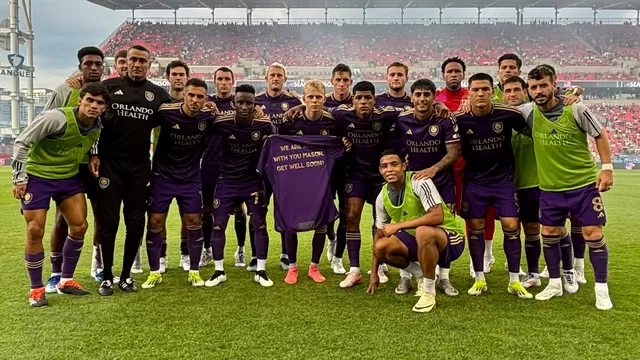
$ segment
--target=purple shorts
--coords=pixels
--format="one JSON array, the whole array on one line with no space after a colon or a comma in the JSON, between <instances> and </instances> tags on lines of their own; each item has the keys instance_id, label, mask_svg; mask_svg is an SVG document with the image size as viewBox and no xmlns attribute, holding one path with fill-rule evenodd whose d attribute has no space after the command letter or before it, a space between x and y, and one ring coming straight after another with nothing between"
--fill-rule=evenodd
<instances>
[{"instance_id":1,"label":"purple shorts","mask_svg":"<svg viewBox=\"0 0 640 360\"><path fill-rule=\"evenodd\" d=\"M210 167L201 167L201 184L202 198L203 204L208 205L212 205L217 182L220 175L220 171L219 167L208 166Z\"/></svg>"},{"instance_id":2,"label":"purple shorts","mask_svg":"<svg viewBox=\"0 0 640 360\"><path fill-rule=\"evenodd\" d=\"M519 207L520 207L520 213L519 217L521 223L538 223L540 220L539 216L540 210L540 190L538 187L525 189L517 190Z\"/></svg>"},{"instance_id":3,"label":"purple shorts","mask_svg":"<svg viewBox=\"0 0 640 360\"><path fill-rule=\"evenodd\" d=\"M517 200L517 195L514 184L507 182L499 184L483 185L469 182L464 184L463 189L461 216L466 219L485 219L487 211L492 205L496 210L496 214L500 217L509 218L519 218L519 208Z\"/></svg>"},{"instance_id":4,"label":"purple shorts","mask_svg":"<svg viewBox=\"0 0 640 360\"><path fill-rule=\"evenodd\" d=\"M57 207L66 199L80 193L84 193L84 187L79 176L75 176L65 179L46 179L32 175L28 175L28 181L24 197L21 201L21 210L49 210L51 199L55 200Z\"/></svg>"},{"instance_id":5,"label":"purple shorts","mask_svg":"<svg viewBox=\"0 0 640 360\"><path fill-rule=\"evenodd\" d=\"M148 212L152 214L167 214L169 210L171 202L175 198L178 203L180 214L193 214L202 212L202 208L201 185L198 181L190 183L175 183L156 176L151 181L150 190L150 194L148 202Z\"/></svg>"},{"instance_id":6,"label":"purple shorts","mask_svg":"<svg viewBox=\"0 0 640 360\"><path fill-rule=\"evenodd\" d=\"M418 262L417 249L418 245L415 236L404 231L401 230L394 234L408 249L408 257L409 261Z\"/></svg>"},{"instance_id":7,"label":"purple shorts","mask_svg":"<svg viewBox=\"0 0 640 360\"><path fill-rule=\"evenodd\" d=\"M602 198L594 183L578 189L557 192L541 191L540 200L540 223L545 226L564 226L567 218L570 214L577 222L576 226L591 226L604 225L606 222L606 215Z\"/></svg>"},{"instance_id":8,"label":"purple shorts","mask_svg":"<svg viewBox=\"0 0 640 360\"><path fill-rule=\"evenodd\" d=\"M444 252L440 254L438 264L449 264L460 257L464 250L465 244L465 238L460 234L440 228L444 232L447 237L447 247ZM417 256L418 246L416 239L412 234L404 231L398 231L395 235L408 249L409 261L419 261Z\"/></svg>"},{"instance_id":9,"label":"purple shorts","mask_svg":"<svg viewBox=\"0 0 640 360\"><path fill-rule=\"evenodd\" d=\"M229 216L233 211L234 206L245 203L247 208L247 214L251 216L254 227L257 225L256 229L266 225L266 213L264 184L260 181L252 181L248 183L226 183L223 181L219 181L216 186L214 195L213 208L214 226L218 226L221 228L226 228ZM253 222L255 217L257 222Z\"/></svg>"},{"instance_id":10,"label":"purple shorts","mask_svg":"<svg viewBox=\"0 0 640 360\"><path fill-rule=\"evenodd\" d=\"M359 198L363 199L370 204L374 204L376 199L382 188L384 184L384 181L379 183L378 179L365 179L354 177L347 176L346 180L345 189L345 198Z\"/></svg>"}]
</instances>

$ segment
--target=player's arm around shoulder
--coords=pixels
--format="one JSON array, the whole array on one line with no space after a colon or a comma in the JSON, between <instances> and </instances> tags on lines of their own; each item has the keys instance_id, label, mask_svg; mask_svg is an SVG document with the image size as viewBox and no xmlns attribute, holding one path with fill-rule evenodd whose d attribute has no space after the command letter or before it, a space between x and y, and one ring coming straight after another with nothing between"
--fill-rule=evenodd
<instances>
[{"instance_id":1,"label":"player's arm around shoulder","mask_svg":"<svg viewBox=\"0 0 640 360\"><path fill-rule=\"evenodd\" d=\"M443 224L444 220L444 210L442 206L442 199L435 185L431 179L418 179L412 178L411 181L412 189L415 195L419 198L423 208L427 214L415 220L421 219L421 224L418 226L438 226Z\"/></svg>"}]
</instances>

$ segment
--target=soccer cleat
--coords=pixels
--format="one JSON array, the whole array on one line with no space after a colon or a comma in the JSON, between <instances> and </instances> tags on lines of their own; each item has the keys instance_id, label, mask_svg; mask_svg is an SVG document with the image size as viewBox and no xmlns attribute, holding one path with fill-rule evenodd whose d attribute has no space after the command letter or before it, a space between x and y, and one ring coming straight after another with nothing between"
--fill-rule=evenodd
<instances>
[{"instance_id":1,"label":"soccer cleat","mask_svg":"<svg viewBox=\"0 0 640 360\"><path fill-rule=\"evenodd\" d=\"M202 250L200 261L199 264L200 268L208 266L211 261L213 260L212 253L208 251L205 249Z\"/></svg>"},{"instance_id":2,"label":"soccer cleat","mask_svg":"<svg viewBox=\"0 0 640 360\"><path fill-rule=\"evenodd\" d=\"M215 271L211 278L205 282L205 286L208 287L213 287L218 285L224 282L226 282L227 278L225 272L223 271Z\"/></svg>"},{"instance_id":3,"label":"soccer cleat","mask_svg":"<svg viewBox=\"0 0 640 360\"><path fill-rule=\"evenodd\" d=\"M99 290L99 292L98 290L100 296L109 296L113 295L113 287L112 282L108 280L104 280L100 285Z\"/></svg>"},{"instance_id":4,"label":"soccer cleat","mask_svg":"<svg viewBox=\"0 0 640 360\"><path fill-rule=\"evenodd\" d=\"M136 274L143 273L142 265L141 260L140 249L137 254L131 269L131 273Z\"/></svg>"},{"instance_id":5,"label":"soccer cleat","mask_svg":"<svg viewBox=\"0 0 640 360\"><path fill-rule=\"evenodd\" d=\"M476 280L473 285L468 291L468 294L474 296L478 296L482 294L482 292L487 291L488 289L486 282L487 281L481 280Z\"/></svg>"},{"instance_id":6,"label":"soccer cleat","mask_svg":"<svg viewBox=\"0 0 640 360\"><path fill-rule=\"evenodd\" d=\"M102 269L97 269L96 272L91 274L91 275L95 280L97 282L101 283L104 279L104 273Z\"/></svg>"},{"instance_id":7,"label":"soccer cleat","mask_svg":"<svg viewBox=\"0 0 640 360\"><path fill-rule=\"evenodd\" d=\"M266 287L270 287L273 285L273 281L269 278L265 270L260 270L255 272L254 281L259 283L261 286Z\"/></svg>"},{"instance_id":8,"label":"soccer cleat","mask_svg":"<svg viewBox=\"0 0 640 360\"><path fill-rule=\"evenodd\" d=\"M471 261L470 264L469 274L471 278L475 279L476 275L474 269L473 264Z\"/></svg>"},{"instance_id":9,"label":"soccer cleat","mask_svg":"<svg viewBox=\"0 0 640 360\"><path fill-rule=\"evenodd\" d=\"M195 270L197 271L190 271L189 273L188 280L191 284L192 286L197 287L201 287L205 285L205 281L201 278L199 271Z\"/></svg>"},{"instance_id":10,"label":"soccer cleat","mask_svg":"<svg viewBox=\"0 0 640 360\"><path fill-rule=\"evenodd\" d=\"M343 275L341 274L346 274L346 271L343 265L342 260L334 257L331 261L331 268L334 273L334 274L338 274Z\"/></svg>"},{"instance_id":11,"label":"soccer cleat","mask_svg":"<svg viewBox=\"0 0 640 360\"><path fill-rule=\"evenodd\" d=\"M574 268L575 276L577 281L579 285L583 285L587 284L587 281L585 277L584 270L585 269L582 269Z\"/></svg>"},{"instance_id":12,"label":"soccer cleat","mask_svg":"<svg viewBox=\"0 0 640 360\"><path fill-rule=\"evenodd\" d=\"M457 296L459 294L458 290L454 288L448 279L444 279L446 280L439 280L438 283L438 287L445 295L453 297L453 296Z\"/></svg>"},{"instance_id":13,"label":"soccer cleat","mask_svg":"<svg viewBox=\"0 0 640 360\"><path fill-rule=\"evenodd\" d=\"M401 277L400 281L396 287L395 289L395 293L401 295L407 294L412 288L412 286L411 279L405 277Z\"/></svg>"},{"instance_id":14,"label":"soccer cleat","mask_svg":"<svg viewBox=\"0 0 640 360\"><path fill-rule=\"evenodd\" d=\"M422 313L426 313L431 311L436 305L435 297L435 293L424 293L417 302L412 309L415 312Z\"/></svg>"},{"instance_id":15,"label":"soccer cleat","mask_svg":"<svg viewBox=\"0 0 640 360\"><path fill-rule=\"evenodd\" d=\"M64 285L60 282L57 286L57 294L76 295L89 295L90 293L84 289L76 281L72 280L69 280L64 283Z\"/></svg>"},{"instance_id":16,"label":"soccer cleat","mask_svg":"<svg viewBox=\"0 0 640 360\"><path fill-rule=\"evenodd\" d=\"M490 273L493 268L495 264L495 259L493 256L487 261L485 258L484 263L484 270L485 274Z\"/></svg>"},{"instance_id":17,"label":"soccer cleat","mask_svg":"<svg viewBox=\"0 0 640 360\"><path fill-rule=\"evenodd\" d=\"M574 294L579 290L579 286L576 278L574 270L564 270L563 273L563 281L564 289L567 293Z\"/></svg>"},{"instance_id":18,"label":"soccer cleat","mask_svg":"<svg viewBox=\"0 0 640 360\"><path fill-rule=\"evenodd\" d=\"M287 274L284 280L285 283L292 285L297 283L298 279L298 266L296 265L294 266L290 266L288 270Z\"/></svg>"},{"instance_id":19,"label":"soccer cleat","mask_svg":"<svg viewBox=\"0 0 640 360\"><path fill-rule=\"evenodd\" d=\"M234 266L239 268L243 268L246 265L245 252L239 248L238 247L236 251L234 254L235 262Z\"/></svg>"},{"instance_id":20,"label":"soccer cleat","mask_svg":"<svg viewBox=\"0 0 640 360\"><path fill-rule=\"evenodd\" d=\"M389 280L386 274L385 274L383 265L380 265L378 269L378 275L380 284L384 284L388 282Z\"/></svg>"},{"instance_id":21,"label":"soccer cleat","mask_svg":"<svg viewBox=\"0 0 640 360\"><path fill-rule=\"evenodd\" d=\"M137 288L135 284L135 280L132 278L128 278L126 279L122 279L120 280L118 285L121 291L124 292L130 293L138 291L137 290Z\"/></svg>"},{"instance_id":22,"label":"soccer cleat","mask_svg":"<svg viewBox=\"0 0 640 360\"><path fill-rule=\"evenodd\" d=\"M424 281L422 277L419 277L417 281L417 288L416 292L414 296L421 297L424 293Z\"/></svg>"},{"instance_id":23,"label":"soccer cleat","mask_svg":"<svg viewBox=\"0 0 640 360\"><path fill-rule=\"evenodd\" d=\"M554 297L558 297L563 295L563 291L561 283L556 285L549 283L545 289L541 292L535 295L535 299L538 300L544 301L552 299Z\"/></svg>"},{"instance_id":24,"label":"soccer cleat","mask_svg":"<svg viewBox=\"0 0 640 360\"><path fill-rule=\"evenodd\" d=\"M336 241L329 240L327 243L326 255L328 261L332 261L333 258L335 254L337 243Z\"/></svg>"},{"instance_id":25,"label":"soccer cleat","mask_svg":"<svg viewBox=\"0 0 640 360\"><path fill-rule=\"evenodd\" d=\"M541 286L541 281L539 275L531 273L529 274L528 274L524 281L520 282L526 290L527 289L533 287L537 287Z\"/></svg>"},{"instance_id":26,"label":"soccer cleat","mask_svg":"<svg viewBox=\"0 0 640 360\"><path fill-rule=\"evenodd\" d=\"M545 266L544 270L539 274L540 278L549 278L549 275L548 268Z\"/></svg>"},{"instance_id":27,"label":"soccer cleat","mask_svg":"<svg viewBox=\"0 0 640 360\"><path fill-rule=\"evenodd\" d=\"M159 273L150 273L150 274L147 279L141 286L144 289L149 289L153 288L161 283L162 283L162 275Z\"/></svg>"},{"instance_id":28,"label":"soccer cleat","mask_svg":"<svg viewBox=\"0 0 640 360\"><path fill-rule=\"evenodd\" d=\"M526 290L523 285L519 282L513 282L508 285L508 292L511 294L517 295L520 299L532 299L533 295Z\"/></svg>"},{"instance_id":29,"label":"soccer cleat","mask_svg":"<svg viewBox=\"0 0 640 360\"><path fill-rule=\"evenodd\" d=\"M308 277L311 278L314 282L318 283L322 283L326 281L326 278L320 273L317 265L310 265L308 271Z\"/></svg>"},{"instance_id":30,"label":"soccer cleat","mask_svg":"<svg viewBox=\"0 0 640 360\"><path fill-rule=\"evenodd\" d=\"M190 269L190 259L189 255L181 255L180 260L179 266L185 271L189 271Z\"/></svg>"},{"instance_id":31,"label":"soccer cleat","mask_svg":"<svg viewBox=\"0 0 640 360\"><path fill-rule=\"evenodd\" d=\"M168 266L168 262L166 257L161 257L159 261L159 272L160 274L164 274L165 273Z\"/></svg>"},{"instance_id":32,"label":"soccer cleat","mask_svg":"<svg viewBox=\"0 0 640 360\"><path fill-rule=\"evenodd\" d=\"M252 258L252 259L249 264L247 268L247 271L252 272L256 272L257 270L257 258Z\"/></svg>"},{"instance_id":33,"label":"soccer cleat","mask_svg":"<svg viewBox=\"0 0 640 360\"><path fill-rule=\"evenodd\" d=\"M48 305L48 302L46 298L45 292L45 288L43 287L41 288L35 289L31 289L30 291L29 302L30 306L35 308L39 307L43 307Z\"/></svg>"},{"instance_id":34,"label":"soccer cleat","mask_svg":"<svg viewBox=\"0 0 640 360\"><path fill-rule=\"evenodd\" d=\"M49 278L45 289L46 293L56 293L57 291L57 286L61 280L61 276L59 275L54 275Z\"/></svg>"},{"instance_id":35,"label":"soccer cleat","mask_svg":"<svg viewBox=\"0 0 640 360\"><path fill-rule=\"evenodd\" d=\"M288 271L289 267L289 259L286 257L282 257L281 255L280 261L280 265L283 270Z\"/></svg>"},{"instance_id":36,"label":"soccer cleat","mask_svg":"<svg viewBox=\"0 0 640 360\"><path fill-rule=\"evenodd\" d=\"M386 264L383 264L379 266L381 267L383 272L387 272L389 271L387 266Z\"/></svg>"},{"instance_id":37,"label":"soccer cleat","mask_svg":"<svg viewBox=\"0 0 640 360\"><path fill-rule=\"evenodd\" d=\"M596 304L596 308L600 310L607 310L612 309L613 305L609 296L608 290L608 286L606 283L602 284L596 283L595 288Z\"/></svg>"},{"instance_id":38,"label":"soccer cleat","mask_svg":"<svg viewBox=\"0 0 640 360\"><path fill-rule=\"evenodd\" d=\"M361 275L358 273L353 272L349 272L346 277L345 280L341 281L339 285L342 288L350 288L360 283L361 279Z\"/></svg>"}]
</instances>

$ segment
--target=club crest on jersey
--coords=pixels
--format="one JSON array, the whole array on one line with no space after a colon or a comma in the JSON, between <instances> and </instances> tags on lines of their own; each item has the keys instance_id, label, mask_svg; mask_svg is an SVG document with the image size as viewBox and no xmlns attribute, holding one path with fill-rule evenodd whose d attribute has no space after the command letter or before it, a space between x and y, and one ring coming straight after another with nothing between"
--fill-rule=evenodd
<instances>
[{"instance_id":1,"label":"club crest on jersey","mask_svg":"<svg viewBox=\"0 0 640 360\"><path fill-rule=\"evenodd\" d=\"M462 212L467 212L469 209L469 203L467 202L463 202L462 205Z\"/></svg>"},{"instance_id":2,"label":"club crest on jersey","mask_svg":"<svg viewBox=\"0 0 640 360\"><path fill-rule=\"evenodd\" d=\"M24 204L28 204L32 201L33 197L34 196L30 193L26 193L23 198L23 202Z\"/></svg>"},{"instance_id":3,"label":"club crest on jersey","mask_svg":"<svg viewBox=\"0 0 640 360\"><path fill-rule=\"evenodd\" d=\"M379 121L374 121L372 124L372 126L373 130L378 131L381 129L381 122Z\"/></svg>"},{"instance_id":4,"label":"club crest on jersey","mask_svg":"<svg viewBox=\"0 0 640 360\"><path fill-rule=\"evenodd\" d=\"M345 192L348 193L350 193L353 189L353 184L346 184L345 188Z\"/></svg>"},{"instance_id":5,"label":"club crest on jersey","mask_svg":"<svg viewBox=\"0 0 640 360\"><path fill-rule=\"evenodd\" d=\"M251 136L254 141L258 141L260 139L260 135L259 131L254 131Z\"/></svg>"},{"instance_id":6,"label":"club crest on jersey","mask_svg":"<svg viewBox=\"0 0 640 360\"><path fill-rule=\"evenodd\" d=\"M102 176L99 180L99 186L101 189L105 189L109 186L110 182L110 179L103 177Z\"/></svg>"},{"instance_id":7,"label":"club crest on jersey","mask_svg":"<svg viewBox=\"0 0 640 360\"><path fill-rule=\"evenodd\" d=\"M218 208L220 204L220 200L218 199L214 199L213 204L213 208L217 209Z\"/></svg>"},{"instance_id":8,"label":"club crest on jersey","mask_svg":"<svg viewBox=\"0 0 640 360\"><path fill-rule=\"evenodd\" d=\"M198 124L198 128L200 131L204 131L206 128L206 121L200 121Z\"/></svg>"},{"instance_id":9,"label":"club crest on jersey","mask_svg":"<svg viewBox=\"0 0 640 360\"><path fill-rule=\"evenodd\" d=\"M437 136L439 132L439 127L437 125L433 125L429 127L429 132L433 137Z\"/></svg>"},{"instance_id":10,"label":"club crest on jersey","mask_svg":"<svg viewBox=\"0 0 640 360\"><path fill-rule=\"evenodd\" d=\"M497 122L493 124L493 128L494 132L498 133L498 134L502 132L503 128L503 126L502 122Z\"/></svg>"},{"instance_id":11,"label":"club crest on jersey","mask_svg":"<svg viewBox=\"0 0 640 360\"><path fill-rule=\"evenodd\" d=\"M149 102L150 100L150 102L154 100L155 96L153 92L149 91L145 91L145 97Z\"/></svg>"},{"instance_id":12,"label":"club crest on jersey","mask_svg":"<svg viewBox=\"0 0 640 360\"><path fill-rule=\"evenodd\" d=\"M286 111L287 110L289 109L289 104L287 103L281 103L281 108Z\"/></svg>"},{"instance_id":13,"label":"club crest on jersey","mask_svg":"<svg viewBox=\"0 0 640 360\"><path fill-rule=\"evenodd\" d=\"M329 131L326 129L321 129L320 134L323 136L327 136L329 135Z\"/></svg>"}]
</instances>

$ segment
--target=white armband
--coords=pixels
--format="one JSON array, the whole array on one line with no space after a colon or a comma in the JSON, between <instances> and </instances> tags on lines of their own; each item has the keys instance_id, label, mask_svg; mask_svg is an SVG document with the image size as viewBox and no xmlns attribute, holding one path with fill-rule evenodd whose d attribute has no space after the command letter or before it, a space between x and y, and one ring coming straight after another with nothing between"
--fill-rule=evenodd
<instances>
[{"instance_id":1,"label":"white armband","mask_svg":"<svg viewBox=\"0 0 640 360\"><path fill-rule=\"evenodd\" d=\"M602 164L601 170L602 168L603 172L605 170L613 170L613 165L610 163L605 163L607 164Z\"/></svg>"}]
</instances>

